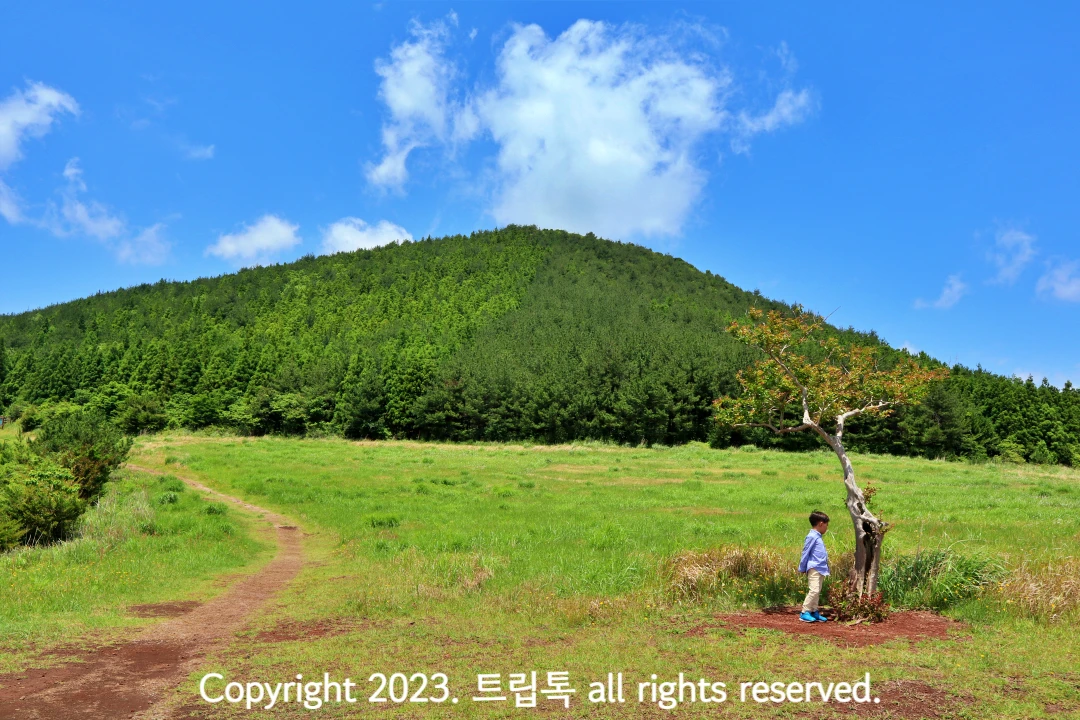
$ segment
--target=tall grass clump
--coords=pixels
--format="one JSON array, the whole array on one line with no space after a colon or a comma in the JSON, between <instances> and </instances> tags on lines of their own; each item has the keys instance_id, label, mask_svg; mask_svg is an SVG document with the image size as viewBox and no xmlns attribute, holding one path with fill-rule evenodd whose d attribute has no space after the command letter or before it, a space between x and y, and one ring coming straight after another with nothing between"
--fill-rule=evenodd
<instances>
[{"instance_id":1,"label":"tall grass clump","mask_svg":"<svg viewBox=\"0 0 1080 720\"><path fill-rule=\"evenodd\" d=\"M1009 573L997 589L998 598L1007 606L1022 615L1043 620L1054 621L1080 614L1080 557L1067 557L1039 566L1024 564Z\"/></svg>"},{"instance_id":2,"label":"tall grass clump","mask_svg":"<svg viewBox=\"0 0 1080 720\"><path fill-rule=\"evenodd\" d=\"M97 552L106 552L132 538L153 533L155 529L155 511L144 488L133 489L129 494L118 492L106 493L93 509L82 517L79 524L79 537L83 542L92 544Z\"/></svg>"},{"instance_id":3,"label":"tall grass clump","mask_svg":"<svg viewBox=\"0 0 1080 720\"><path fill-rule=\"evenodd\" d=\"M684 603L699 602L709 598L726 596L730 599L751 602L760 606L777 605L796 601L805 591L803 580L790 560L784 558L778 553L764 548L737 546L724 546L701 551L682 551L665 563L664 574L667 579L667 589L673 601Z\"/></svg>"},{"instance_id":4,"label":"tall grass clump","mask_svg":"<svg viewBox=\"0 0 1080 720\"><path fill-rule=\"evenodd\" d=\"M878 587L886 601L899 608L944 610L961 602L972 598L1002 578L1004 570L1000 563L982 556L961 554L949 548L920 551L913 555L901 555L883 564Z\"/></svg>"}]
</instances>

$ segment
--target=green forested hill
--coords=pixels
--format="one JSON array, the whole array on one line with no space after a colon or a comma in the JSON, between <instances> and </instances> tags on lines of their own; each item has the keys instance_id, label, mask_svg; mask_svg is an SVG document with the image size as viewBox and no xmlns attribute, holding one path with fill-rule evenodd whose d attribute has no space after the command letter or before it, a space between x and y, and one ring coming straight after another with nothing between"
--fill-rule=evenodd
<instances>
[{"instance_id":1,"label":"green forested hill","mask_svg":"<svg viewBox=\"0 0 1080 720\"><path fill-rule=\"evenodd\" d=\"M247 270L217 278L139 286L13 316L0 316L0 403L12 414L58 412L69 402L98 408L132 432L164 426L228 426L250 433L342 433L348 436L557 441L590 437L630 443L675 443L693 440L770 442L765 437L715 437L709 418L712 399L735 390L734 374L752 355L723 331L725 318L742 315L749 306L781 307L677 259L636 246L554 231L512 226L501 230L409 243ZM1080 393L956 367L951 380L935 390L923 407L854 429L850 440L861 449L935 456L1002 456L1015 460L1080 463ZM875 335L844 331L851 342L881 344ZM795 447L815 440L802 437L784 440Z\"/></svg>"}]
</instances>

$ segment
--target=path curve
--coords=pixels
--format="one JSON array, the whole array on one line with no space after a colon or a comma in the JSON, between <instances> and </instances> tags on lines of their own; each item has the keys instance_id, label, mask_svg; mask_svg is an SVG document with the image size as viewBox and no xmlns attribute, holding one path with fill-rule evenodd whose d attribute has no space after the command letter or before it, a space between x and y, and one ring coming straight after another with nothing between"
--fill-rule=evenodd
<instances>
[{"instance_id":1,"label":"path curve","mask_svg":"<svg viewBox=\"0 0 1080 720\"><path fill-rule=\"evenodd\" d=\"M258 513L274 527L277 551L272 561L256 573L237 582L225 592L185 614L146 628L129 642L84 653L77 662L47 669L33 669L0 677L0 719L71 720L121 718L168 718L175 712L170 691L198 669L199 662L210 651L225 644L279 591L295 577L302 566L301 533L288 518L212 489L191 478L177 475L185 484L228 503ZM128 463L127 469L155 475L167 473Z\"/></svg>"}]
</instances>

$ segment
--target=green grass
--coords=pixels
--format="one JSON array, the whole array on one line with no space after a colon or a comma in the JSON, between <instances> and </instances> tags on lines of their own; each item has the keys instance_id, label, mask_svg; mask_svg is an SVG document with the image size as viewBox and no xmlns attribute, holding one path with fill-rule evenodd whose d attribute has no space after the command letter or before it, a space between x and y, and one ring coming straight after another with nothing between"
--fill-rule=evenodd
<instances>
[{"instance_id":1,"label":"green grass","mask_svg":"<svg viewBox=\"0 0 1080 720\"><path fill-rule=\"evenodd\" d=\"M796 564L810 510L823 510L835 518L825 542L834 558L850 550L851 541L838 464L830 454L707 449L704 445L652 449L589 445L565 446L458 445L170 435L140 439L133 461L198 478L207 485L293 518L304 531L307 564L293 584L229 648L204 662L202 671L219 670L231 679L277 681L332 674L364 682L372 673L447 673L453 693L464 698L452 714L468 718L518 714L511 704L471 704L477 673L568 670L582 698L589 682L620 670L629 681L686 674L734 683L741 680L851 680L869 672L875 683L893 680L923 683L951 694L954 717L1060 717L1080 710L1080 645L1074 619L1053 623L1025 619L991 597L970 593L970 584L1018 566L1074 553L1080 534L1080 474L1060 467L974 465L883 457L854 457L855 471L878 488L874 508L893 524L885 546L898 594L930 578L928 593L907 598L913 604L937 604L964 621L946 640L894 641L860 649L763 630L732 631L714 615L775 599L729 593L675 603L664 567L678 553L734 545L761 549L785 563ZM129 552L117 547L65 574L67 546L41 550L41 578L57 583L133 571L151 560L166 586L120 589L80 580L82 605L65 611L60 590L46 583L24 593L21 607L40 626L77 630L129 623L114 606L207 593L207 576L260 554L249 544L215 568L209 559L246 536L242 531L221 547L209 531L189 548L165 550L167 535L134 536L154 552ZM131 476L113 490L133 499L142 488L157 520L171 514L210 524L241 519L232 510L219 517L193 507L193 493L156 479ZM729 717L792 717L801 708L727 704ZM576 703L569 715L638 716L648 711L635 703L613 708ZM409 717L430 717L424 705L382 708ZM357 708L326 706L319 717L345 717ZM198 689L193 678L178 698L189 705ZM309 711L288 707L282 717L307 716ZM680 708L695 715L711 710L699 705ZM277 640L265 630L294 628ZM800 711L824 718L817 707Z\"/></svg>"},{"instance_id":2,"label":"green grass","mask_svg":"<svg viewBox=\"0 0 1080 720\"><path fill-rule=\"evenodd\" d=\"M56 646L111 639L148 622L125 612L128 605L203 598L217 590L211 584L222 573L252 569L269 556L272 545L253 536L254 520L231 509L224 514L207 514L208 510L217 507L173 477L155 477L121 470L108 485L106 495L80 519L79 538L49 547L23 548L0 555L0 672L23 666L38 654Z\"/></svg>"},{"instance_id":3,"label":"green grass","mask_svg":"<svg viewBox=\"0 0 1080 720\"><path fill-rule=\"evenodd\" d=\"M4 427L0 428L0 441L17 439L19 435L18 423L5 423Z\"/></svg>"},{"instance_id":4,"label":"green grass","mask_svg":"<svg viewBox=\"0 0 1080 720\"><path fill-rule=\"evenodd\" d=\"M684 673L725 680L851 679L869 671L876 682L893 679L924 683L954 694L969 717L1041 717L1048 705L1080 710L1080 642L1071 621L1046 624L1009 613L1000 602L962 590L963 580L987 571L982 559L1006 569L1075 552L1080 530L1080 474L1063 468L974 465L874 456L854 457L856 471L880 490L873 505L893 526L886 539L886 560L908 575L939 578L931 595L912 602L948 605L950 615L966 620L947 641L894 642L859 649L762 630L736 633L719 625L713 614L754 604L753 598L722 594L695 603L673 604L663 569L675 553L734 544L766 549L795 565L811 509L822 509L835 519L825 540L833 557L851 549L838 462L826 452L803 454L711 449L699 444L676 448L630 448L591 444L561 447L223 438L176 435L141 443L138 461L191 473L215 488L292 517L304 528L310 562L273 612L207 666L236 677L274 680L330 672L365 680L372 672L447 672L456 695L472 695L476 673L569 670L581 686L613 670L638 679ZM513 708L464 703L453 711L467 717L512 714ZM785 715L796 709L730 705L733 716ZM299 628L297 639L263 640L258 632L281 625ZM1001 693L1005 678L1024 687L1023 693ZM328 707L321 716L343 717L348 709ZM902 564L912 555L939 560ZM940 558L975 558L972 566ZM598 709L578 704L574 716ZM406 704L399 712L423 715ZM621 714L639 714L635 703Z\"/></svg>"}]
</instances>

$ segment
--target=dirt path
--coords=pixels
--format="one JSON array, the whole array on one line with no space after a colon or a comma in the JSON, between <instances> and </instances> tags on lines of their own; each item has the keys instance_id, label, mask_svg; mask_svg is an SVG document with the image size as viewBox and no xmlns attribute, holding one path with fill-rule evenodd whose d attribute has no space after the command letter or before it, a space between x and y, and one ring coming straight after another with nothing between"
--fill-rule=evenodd
<instances>
[{"instance_id":1,"label":"dirt path","mask_svg":"<svg viewBox=\"0 0 1080 720\"><path fill-rule=\"evenodd\" d=\"M225 644L250 620L272 595L284 588L302 568L300 532L287 518L213 490L190 478L180 477L188 485L234 505L262 514L263 519L273 525L278 554L260 571L240 581L214 599L146 629L126 644L103 648L83 654L75 662L48 669L35 669L0 677L0 718L55 720L129 718L170 718L169 692L198 668L199 661L212 649ZM159 475L164 473L128 463L128 469Z\"/></svg>"}]
</instances>

